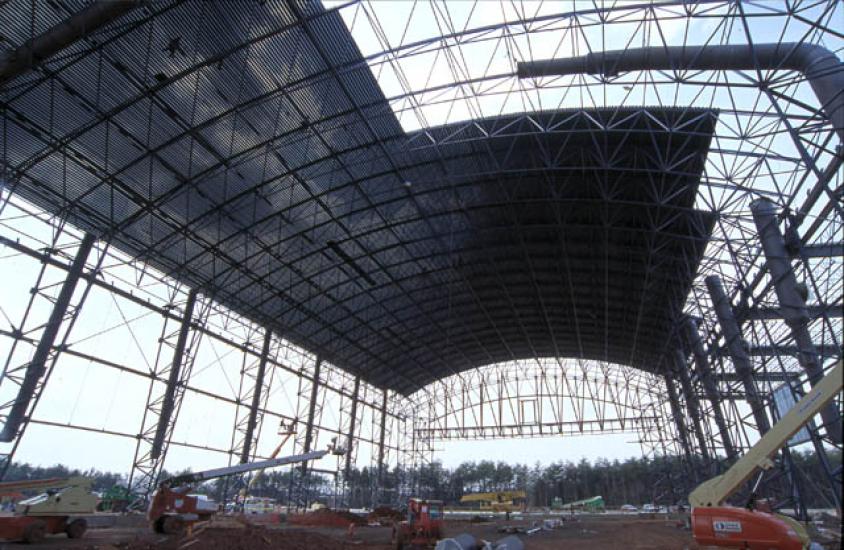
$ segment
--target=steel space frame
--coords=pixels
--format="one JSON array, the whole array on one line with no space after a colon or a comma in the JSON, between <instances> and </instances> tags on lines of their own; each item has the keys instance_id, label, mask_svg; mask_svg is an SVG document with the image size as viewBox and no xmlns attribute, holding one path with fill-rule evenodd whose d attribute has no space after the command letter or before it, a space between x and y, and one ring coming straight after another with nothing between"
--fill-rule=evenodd
<instances>
[{"instance_id":1,"label":"steel space frame","mask_svg":"<svg viewBox=\"0 0 844 550\"><path fill-rule=\"evenodd\" d=\"M388 68L397 72L399 91L386 97L398 116L415 118L422 129L442 122L431 113L462 106L474 117L493 115L483 101L517 101L522 120L531 121L530 111L550 107L546 94L557 94L550 108L576 105L585 110L608 103L639 107L651 100L663 105L703 104L719 110L719 122L696 206L719 214L715 230L677 330L673 349L662 360L666 380L651 380L648 393L629 382L610 382L602 389L634 397L658 395L660 400L638 408L635 416L569 425L556 419L551 431L635 429L646 453L685 455L689 468L715 471L752 444L770 412L770 393L783 383L797 396L810 384L802 363L806 349L784 317L781 297L750 204L761 197L775 204L775 223L789 248L788 267L809 290L806 328L823 370L842 355L842 178L842 151L837 129L807 90L806 78L794 72L765 69L735 71L647 70L618 75L595 75L519 80L513 72L470 71L468 49L485 44L513 59L531 59L530 41L546 36L581 53L604 50L606 37L618 29L636 45L676 46L696 42L755 44L760 21L773 21L778 39L796 26L800 42L827 45L840 52L841 32L834 27L843 10L837 1L742 2L731 0L697 1L605 6L590 2L571 12L546 14L518 12L502 23L461 27L449 18L446 4L429 3L440 27L436 37L392 43L376 2L353 2L336 7L348 18L373 29L379 47L364 58L376 75ZM73 229L73 218L49 216L15 198L16 177L3 161L2 244L10 257L39 263L42 269L32 285L32 304L43 302L57 307L29 307L0 332L12 345L0 387L19 387L27 370L37 375L33 394L3 450L4 471L29 425L94 432L137 441L131 480L147 488L155 483L170 446L224 453L230 461L263 457L256 444L266 421L299 424L295 447L303 450L334 436L351 443L350 461L338 469L343 473L357 463L357 442L373 447L369 460L383 477L386 464L415 464L431 459L435 438L545 435L544 425L520 416L511 424L465 416L493 385L502 407L520 411L525 400L546 401L556 398L592 399L588 384L567 393L539 370L529 391L521 385L532 378L508 366L471 371L452 379L447 392L439 382L412 397L424 414L284 341L282 336L224 309L198 289L187 289L136 259L128 259ZM148 380L150 390L139 431L125 426L113 429L38 417L36 406L54 368L69 356ZM90 289L100 289L161 319L160 342L146 369L75 349L72 330ZM184 398L198 394L237 408L229 443L224 449L173 437ZM191 385L198 348L211 342L230 347L240 356L237 390L227 396ZM443 57L450 79L444 84L412 86L404 62L427 54ZM732 348L704 277L719 278L745 353ZM288 402L278 408L270 394L281 371L293 376ZM811 428L815 449L841 449L841 442L822 426ZM331 426L321 426L329 393L337 397L340 419ZM831 504L840 506L841 473L828 468ZM309 501L306 475L290 497L299 506ZM237 117L265 97L244 102L221 116ZM43 225L36 232L16 227L22 216ZM239 153L239 159L258 153L283 135ZM169 79L184 79L200 69L197 65ZM16 401L3 399L4 421ZM38 352L34 361L20 353L25 347ZM704 30L691 37L688 31L699 23ZM165 6L150 11L144 18L171 9ZM331 124L341 113L312 124ZM356 104L348 112L361 112L369 106ZM145 94L152 99L164 83ZM403 490L414 486L413 479L403 481ZM267 94L288 94L288 86ZM39 81L50 81L50 73L39 74ZM134 330L129 319L119 330ZM763 408L747 405L758 397ZM48 271L68 276L44 278ZM678 23L685 32L669 34ZM195 126L179 136L190 139Z\"/></svg>"}]
</instances>

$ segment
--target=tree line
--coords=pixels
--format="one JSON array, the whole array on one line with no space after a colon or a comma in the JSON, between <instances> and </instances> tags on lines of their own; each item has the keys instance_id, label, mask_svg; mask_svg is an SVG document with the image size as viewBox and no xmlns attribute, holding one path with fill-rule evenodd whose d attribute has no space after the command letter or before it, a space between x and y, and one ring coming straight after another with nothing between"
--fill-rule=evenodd
<instances>
[{"instance_id":1,"label":"tree line","mask_svg":"<svg viewBox=\"0 0 844 550\"><path fill-rule=\"evenodd\" d=\"M254 482L249 490L250 496L269 497L280 503L306 504L321 502L330 506L367 507L377 504L397 505L409 494L425 498L438 499L455 505L464 494L505 490L522 490L526 492L528 506L547 507L557 497L568 502L601 495L609 507L617 507L626 504L640 505L646 503L676 504L685 501L689 491L698 483L725 469L726 465L716 468L702 463L688 464L675 457L643 458L610 461L606 459L555 462L548 465L511 464L486 460L465 462L454 468L447 468L435 461L415 470L384 468L379 478L378 469L372 467L352 468L347 479L308 472L304 478L301 468L267 471ZM804 500L809 508L831 508L831 491L842 491L841 485L830 487L822 466L814 452L791 452ZM60 465L44 467L15 463L9 469L4 481L80 475L94 478L94 491L103 491L117 484L125 484L128 476L93 469L79 470ZM232 500L252 478L245 477L211 480L193 490L219 500ZM841 452L830 452L831 469L841 469ZM778 491L775 478L768 490L773 493ZM175 475L164 471L161 480Z\"/></svg>"}]
</instances>

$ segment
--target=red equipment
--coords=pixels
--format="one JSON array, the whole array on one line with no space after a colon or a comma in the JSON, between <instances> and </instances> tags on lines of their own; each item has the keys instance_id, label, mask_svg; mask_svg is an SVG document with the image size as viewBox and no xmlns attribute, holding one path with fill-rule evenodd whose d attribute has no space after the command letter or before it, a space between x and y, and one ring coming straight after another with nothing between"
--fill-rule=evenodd
<instances>
[{"instance_id":1,"label":"red equipment","mask_svg":"<svg viewBox=\"0 0 844 550\"><path fill-rule=\"evenodd\" d=\"M64 516L45 516L41 517L31 516L12 516L0 518L0 539L24 541L30 543L37 543L43 541L47 534L59 534L64 533L70 538L81 538L87 529L87 522L80 518L75 519Z\"/></svg>"},{"instance_id":2,"label":"red equipment","mask_svg":"<svg viewBox=\"0 0 844 550\"><path fill-rule=\"evenodd\" d=\"M401 550L406 547L416 546L427 547L434 546L438 540L442 538L443 532L443 505L442 501L411 498L408 503L408 520L394 523L392 538L393 547L397 550Z\"/></svg>"},{"instance_id":3,"label":"red equipment","mask_svg":"<svg viewBox=\"0 0 844 550\"><path fill-rule=\"evenodd\" d=\"M171 534L180 532L186 525L210 519L217 512L217 505L212 501L188 494L194 483L255 470L318 459L329 453L344 454L344 450L331 447L327 450L317 451L303 454L220 468L177 476L162 482L153 495L147 514L147 518L155 532Z\"/></svg>"},{"instance_id":4,"label":"red equipment","mask_svg":"<svg viewBox=\"0 0 844 550\"><path fill-rule=\"evenodd\" d=\"M47 492L17 502L15 514L11 516L0 516L0 539L11 540L20 540L31 543L41 542L47 534L65 534L70 538L81 538L88 527L84 516L93 514L97 499L90 491L92 479L74 476L73 478L54 478L0 483L0 491L23 490L43 490Z\"/></svg>"},{"instance_id":5,"label":"red equipment","mask_svg":"<svg viewBox=\"0 0 844 550\"><path fill-rule=\"evenodd\" d=\"M804 542L794 527L780 517L767 512L735 507L711 507L709 508L696 508L692 516L694 537L699 544L706 546L723 546L756 550L803 550Z\"/></svg>"},{"instance_id":6,"label":"red equipment","mask_svg":"<svg viewBox=\"0 0 844 550\"><path fill-rule=\"evenodd\" d=\"M761 478L761 473L745 508L726 505L726 501L732 495L760 469L764 471L773 467L772 456L844 388L844 362L840 361L769 430L740 458L725 472L702 483L688 496L692 509L692 532L698 543L704 545L755 550L808 550L813 546L808 533L803 525L795 519L785 515L770 513L770 506L761 507L754 497Z\"/></svg>"}]
</instances>

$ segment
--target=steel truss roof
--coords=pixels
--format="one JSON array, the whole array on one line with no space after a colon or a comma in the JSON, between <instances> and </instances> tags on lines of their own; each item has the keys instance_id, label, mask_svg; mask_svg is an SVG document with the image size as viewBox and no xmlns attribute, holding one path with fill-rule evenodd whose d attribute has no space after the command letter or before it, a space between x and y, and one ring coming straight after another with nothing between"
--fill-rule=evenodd
<instances>
[{"instance_id":1,"label":"steel truss roof","mask_svg":"<svg viewBox=\"0 0 844 550\"><path fill-rule=\"evenodd\" d=\"M220 2L176 2L145 5L44 63L41 71L21 75L3 87L6 179L19 194L210 295L240 313L277 328L284 337L379 386L409 393L432 381L475 366L524 357L575 356L656 369L676 316L682 311L716 217L693 206L718 114L713 108L639 107L565 109L492 117L405 133L339 14L309 3L256 3L237 11ZM33 25L43 30L63 18L57 12L29 13L21 2L0 5L0 31L11 45L24 43ZM65 3L67 14L81 9L81 4Z\"/></svg>"}]
</instances>

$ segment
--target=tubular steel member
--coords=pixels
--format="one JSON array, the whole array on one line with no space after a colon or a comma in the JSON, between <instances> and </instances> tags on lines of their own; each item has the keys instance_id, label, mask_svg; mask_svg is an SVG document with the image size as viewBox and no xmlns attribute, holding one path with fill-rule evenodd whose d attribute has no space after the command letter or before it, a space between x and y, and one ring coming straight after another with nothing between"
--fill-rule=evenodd
<instances>
[{"instance_id":1,"label":"tubular steel member","mask_svg":"<svg viewBox=\"0 0 844 550\"><path fill-rule=\"evenodd\" d=\"M589 74L602 74L606 76L614 76L622 72L646 70L749 70L760 69L797 71L804 74L840 139L844 142L844 96L841 92L844 88L844 66L832 52L818 45L803 43L783 43L777 44L683 46L665 47L635 48L592 53L578 57L519 62L517 72L519 78L524 78L554 75Z\"/></svg>"},{"instance_id":2,"label":"tubular steel member","mask_svg":"<svg viewBox=\"0 0 844 550\"><path fill-rule=\"evenodd\" d=\"M272 329L266 329L266 331L258 367L252 399L240 461L242 463L248 462L252 448L253 436L257 420L261 396L261 392L272 339Z\"/></svg>"},{"instance_id":3,"label":"tubular steel member","mask_svg":"<svg viewBox=\"0 0 844 550\"><path fill-rule=\"evenodd\" d=\"M82 276L85 264L96 240L94 236L86 233L82 240L66 278L63 283L39 342L27 367L17 395L0 434L0 442L12 442L18 434L19 429L25 418L39 381L45 373L47 362L74 293L78 282Z\"/></svg>"},{"instance_id":4,"label":"tubular steel member","mask_svg":"<svg viewBox=\"0 0 844 550\"><path fill-rule=\"evenodd\" d=\"M385 447L386 425L388 393L388 390L383 390L382 403L380 412L379 444L378 449L377 476L379 492L383 485L384 462L385 454Z\"/></svg>"},{"instance_id":5,"label":"tubular steel member","mask_svg":"<svg viewBox=\"0 0 844 550\"><path fill-rule=\"evenodd\" d=\"M723 288L720 278L713 275L705 278L705 282L711 297L717 318L722 329L737 376L742 382L745 391L746 399L751 409L760 434L764 434L771 428L764 406L756 388L749 356L731 305Z\"/></svg>"},{"instance_id":6,"label":"tubular steel member","mask_svg":"<svg viewBox=\"0 0 844 550\"><path fill-rule=\"evenodd\" d=\"M151 450L151 455L154 460L160 457L175 402L176 387L179 381L186 345L195 306L197 293L196 289L192 289L188 295L180 329L175 349L165 393L163 397L159 419Z\"/></svg>"},{"instance_id":7,"label":"tubular steel member","mask_svg":"<svg viewBox=\"0 0 844 550\"><path fill-rule=\"evenodd\" d=\"M359 397L360 383L360 376L355 376L354 388L352 396L352 406L350 414L350 422L346 440L347 440L346 446L347 452L345 459L344 472L344 480L348 480L350 475L352 462L354 439L357 421L357 410Z\"/></svg>"},{"instance_id":8,"label":"tubular steel member","mask_svg":"<svg viewBox=\"0 0 844 550\"><path fill-rule=\"evenodd\" d=\"M683 420L682 410L680 406L678 396L674 382L669 373L664 376L671 410L675 423L682 448L688 462L691 464L692 454L689 438L686 426Z\"/></svg>"},{"instance_id":9,"label":"tubular steel member","mask_svg":"<svg viewBox=\"0 0 844 550\"><path fill-rule=\"evenodd\" d=\"M313 436L313 428L316 411L319 386L320 373L322 364L322 358L317 356L315 363L313 378L313 382L311 386L310 399L308 403L308 414L306 422L303 446L303 452L306 453L310 452ZM297 507L299 498L304 498L304 507L307 509L310 490L310 484L307 478L307 462L303 462L301 466L301 480L297 490Z\"/></svg>"},{"instance_id":10,"label":"tubular steel member","mask_svg":"<svg viewBox=\"0 0 844 550\"><path fill-rule=\"evenodd\" d=\"M736 454L723 412L720 393L713 377L710 365L701 340L696 321L690 317L686 317L684 324L686 329L686 337L694 358L697 373L708 399L711 403L715 422L718 429L725 452L730 460L735 458Z\"/></svg>"},{"instance_id":11,"label":"tubular steel member","mask_svg":"<svg viewBox=\"0 0 844 550\"><path fill-rule=\"evenodd\" d=\"M685 355L679 348L675 350L675 369L678 375L681 385L682 392L684 396L687 410L692 422L692 426L696 436L702 457L708 463L710 459L705 437L701 422L701 414L699 402L697 396L694 391L689 374Z\"/></svg>"},{"instance_id":12,"label":"tubular steel member","mask_svg":"<svg viewBox=\"0 0 844 550\"><path fill-rule=\"evenodd\" d=\"M43 62L44 60L125 14L140 4L139 0L103 0L97 1L36 37L29 40L14 50L0 54L0 86Z\"/></svg>"},{"instance_id":13,"label":"tubular steel member","mask_svg":"<svg viewBox=\"0 0 844 550\"><path fill-rule=\"evenodd\" d=\"M823 369L809 331L808 324L810 319L804 296L801 292L793 270L785 242L777 223L777 209L771 201L763 198L754 200L750 206L765 256L767 266L773 281L783 319L790 329L798 350L797 359L805 371L812 388L823 379ZM840 413L834 403L829 403L821 412L827 434L834 443L841 444L843 435Z\"/></svg>"}]
</instances>

